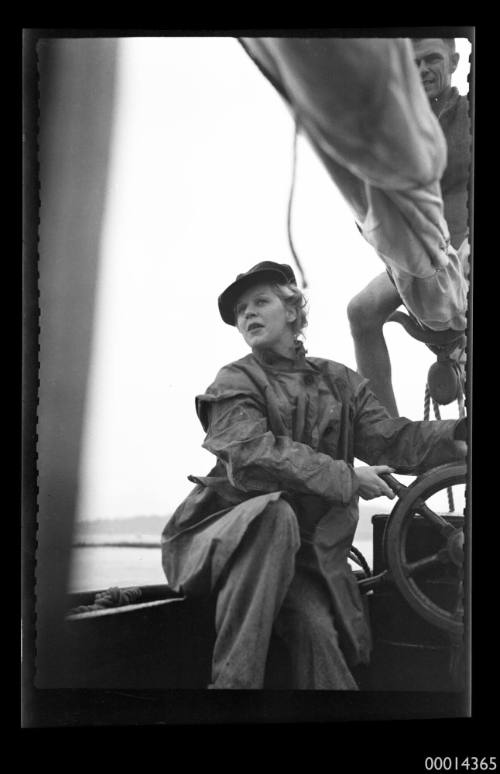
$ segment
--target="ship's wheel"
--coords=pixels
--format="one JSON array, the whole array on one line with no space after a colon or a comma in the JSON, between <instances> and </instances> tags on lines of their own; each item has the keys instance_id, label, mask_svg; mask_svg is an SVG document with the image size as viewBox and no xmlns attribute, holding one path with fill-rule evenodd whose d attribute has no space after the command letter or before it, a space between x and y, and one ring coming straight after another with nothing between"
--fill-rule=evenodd
<instances>
[{"instance_id":1,"label":"ship's wheel","mask_svg":"<svg viewBox=\"0 0 500 774\"><path fill-rule=\"evenodd\" d=\"M392 476L385 474L384 478L399 498L387 522L384 535L384 550L390 576L410 606L422 617L437 627L447 632L455 641L463 638L463 595L464 527L463 513L444 514L433 504L439 501L439 492L460 485L465 493L466 463L452 463L435 468L419 476L408 488ZM417 533L427 533L424 541L415 539ZM422 543L432 548L422 549Z\"/></svg>"}]
</instances>

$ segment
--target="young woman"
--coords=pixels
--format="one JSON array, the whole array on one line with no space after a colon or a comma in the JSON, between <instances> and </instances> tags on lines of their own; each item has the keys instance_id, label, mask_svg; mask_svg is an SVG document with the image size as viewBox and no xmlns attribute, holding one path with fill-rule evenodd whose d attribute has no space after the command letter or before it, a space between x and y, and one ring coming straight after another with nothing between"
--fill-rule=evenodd
<instances>
[{"instance_id":1,"label":"young woman","mask_svg":"<svg viewBox=\"0 0 500 774\"><path fill-rule=\"evenodd\" d=\"M380 495L395 496L380 475L388 472L419 473L437 465L464 457L463 444L455 439L457 420L413 422L405 418L393 419L375 398L366 380L345 366L326 359L308 357L299 337L306 324L305 301L289 265L263 261L239 276L219 297L219 309L224 323L236 326L252 353L222 368L206 392L196 398L197 414L207 434L203 446L215 455L217 462L207 477L189 477L196 485L166 525L162 537L163 567L170 586L186 595L214 595L216 602L215 638L211 688L254 689L263 688L271 643L281 643L287 652L290 670L286 688L304 689L357 690L352 668L370 659L370 633L357 584L348 559L358 519L358 498L371 499ZM353 467L354 458L367 462L367 466Z\"/></svg>"}]
</instances>

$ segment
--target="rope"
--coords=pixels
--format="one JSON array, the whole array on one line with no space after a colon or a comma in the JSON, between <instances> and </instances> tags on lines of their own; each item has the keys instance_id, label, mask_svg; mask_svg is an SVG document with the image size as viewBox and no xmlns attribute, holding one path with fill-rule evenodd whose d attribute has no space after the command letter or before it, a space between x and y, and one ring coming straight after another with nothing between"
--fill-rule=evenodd
<instances>
[{"instance_id":1,"label":"rope","mask_svg":"<svg viewBox=\"0 0 500 774\"><path fill-rule=\"evenodd\" d=\"M424 421L428 421L429 420L430 412L430 391L428 383L426 383L425 391L424 404Z\"/></svg>"},{"instance_id":2,"label":"rope","mask_svg":"<svg viewBox=\"0 0 500 774\"><path fill-rule=\"evenodd\" d=\"M291 228L292 206L295 188L297 163L297 141L299 130L299 123L297 117L295 121L292 157L292 173L290 189L288 201L287 214L287 232L289 245L296 267L300 274L303 288L307 288L307 281L301 263L294 246Z\"/></svg>"},{"instance_id":3,"label":"rope","mask_svg":"<svg viewBox=\"0 0 500 774\"><path fill-rule=\"evenodd\" d=\"M111 607L117 607L132 604L138 601L142 595L142 590L137 587L132 587L124 589L117 587L111 587L105 591L96 593L93 605L82 605L70 610L68 614L71 615L105 609Z\"/></svg>"},{"instance_id":4,"label":"rope","mask_svg":"<svg viewBox=\"0 0 500 774\"><path fill-rule=\"evenodd\" d=\"M453 513L455 511L455 507L452 487L451 486L447 488L448 505L449 509L449 513ZM441 420L439 405L436 400L432 399L434 413L436 420Z\"/></svg>"},{"instance_id":5,"label":"rope","mask_svg":"<svg viewBox=\"0 0 500 774\"><path fill-rule=\"evenodd\" d=\"M435 418L437 420L441 420L439 405L436 400L432 399L433 407Z\"/></svg>"},{"instance_id":6,"label":"rope","mask_svg":"<svg viewBox=\"0 0 500 774\"><path fill-rule=\"evenodd\" d=\"M459 412L459 418L461 418L465 417L465 400L464 391L463 393L461 382L459 382L459 391L457 399Z\"/></svg>"},{"instance_id":7,"label":"rope","mask_svg":"<svg viewBox=\"0 0 500 774\"><path fill-rule=\"evenodd\" d=\"M453 513L455 511L455 507L452 487L451 486L447 488L447 490L449 513ZM434 414L436 420L441 420L439 405L436 400L432 399Z\"/></svg>"},{"instance_id":8,"label":"rope","mask_svg":"<svg viewBox=\"0 0 500 774\"><path fill-rule=\"evenodd\" d=\"M424 421L428 421L430 416L430 405L431 397L428 382L425 387L424 408ZM453 513L455 511L455 507L452 487L451 486L447 488L447 490L449 513ZM437 421L441 419L439 405L436 400L432 399L434 415ZM459 410L460 408L460 402L459 404Z\"/></svg>"}]
</instances>

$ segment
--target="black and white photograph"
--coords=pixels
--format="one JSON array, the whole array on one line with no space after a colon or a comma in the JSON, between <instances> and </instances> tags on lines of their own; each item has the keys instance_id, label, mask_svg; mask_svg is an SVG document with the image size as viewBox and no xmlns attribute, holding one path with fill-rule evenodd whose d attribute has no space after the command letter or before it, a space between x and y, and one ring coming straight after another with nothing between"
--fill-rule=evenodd
<instances>
[{"instance_id":1,"label":"black and white photograph","mask_svg":"<svg viewBox=\"0 0 500 774\"><path fill-rule=\"evenodd\" d=\"M474 27L366 29L228 31L110 30L28 30L23 31L24 190L23 327L23 619L23 727L233 723L278 723L469 718L471 714L471 424L472 410L471 289L473 274ZM427 771L445 765L426 757Z\"/></svg>"}]
</instances>

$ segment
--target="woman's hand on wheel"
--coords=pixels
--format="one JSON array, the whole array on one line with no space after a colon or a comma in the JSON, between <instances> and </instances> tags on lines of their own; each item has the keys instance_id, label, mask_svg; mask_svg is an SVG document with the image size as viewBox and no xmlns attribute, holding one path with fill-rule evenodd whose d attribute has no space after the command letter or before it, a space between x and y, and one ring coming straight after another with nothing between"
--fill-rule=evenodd
<instances>
[{"instance_id":1,"label":"woman's hand on wheel","mask_svg":"<svg viewBox=\"0 0 500 774\"><path fill-rule=\"evenodd\" d=\"M364 500L370 500L382 496L386 496L391 499L395 498L395 494L389 486L380 476L386 473L393 473L394 469L386 465L379 465L375 466L363 466L354 468L354 472L359 484L358 489L358 493Z\"/></svg>"}]
</instances>

